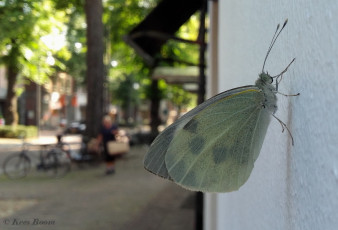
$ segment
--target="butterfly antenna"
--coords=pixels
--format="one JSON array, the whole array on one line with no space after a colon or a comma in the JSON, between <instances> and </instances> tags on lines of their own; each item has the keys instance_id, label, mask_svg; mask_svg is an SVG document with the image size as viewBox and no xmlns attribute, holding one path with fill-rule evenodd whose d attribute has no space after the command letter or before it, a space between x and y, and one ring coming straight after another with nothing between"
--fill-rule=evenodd
<instances>
[{"instance_id":1,"label":"butterfly antenna","mask_svg":"<svg viewBox=\"0 0 338 230\"><path fill-rule=\"evenodd\" d=\"M263 73L264 69L266 61L271 49L272 49L273 44L277 33L280 26L280 24L278 24L275 32L272 39L270 44L266 55L264 60L263 65L262 71Z\"/></svg>"},{"instance_id":2,"label":"butterfly antenna","mask_svg":"<svg viewBox=\"0 0 338 230\"><path fill-rule=\"evenodd\" d=\"M276 30L274 34L271 42L266 55L263 63L262 72L264 72L264 69L266 61L277 39L282 31L285 27L288 21L288 19L286 19L281 29L279 31L280 24L278 24Z\"/></svg>"}]
</instances>

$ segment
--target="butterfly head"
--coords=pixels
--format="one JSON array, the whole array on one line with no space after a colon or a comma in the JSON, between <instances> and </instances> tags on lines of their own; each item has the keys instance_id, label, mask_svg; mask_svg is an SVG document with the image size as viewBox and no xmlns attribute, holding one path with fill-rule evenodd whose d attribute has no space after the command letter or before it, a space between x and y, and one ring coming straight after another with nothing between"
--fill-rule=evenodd
<instances>
[{"instance_id":1,"label":"butterfly head","mask_svg":"<svg viewBox=\"0 0 338 230\"><path fill-rule=\"evenodd\" d=\"M260 75L259 73L259 77L256 81L256 85L257 87L262 89L268 85L271 85L273 83L273 79L268 73L262 72Z\"/></svg>"}]
</instances>

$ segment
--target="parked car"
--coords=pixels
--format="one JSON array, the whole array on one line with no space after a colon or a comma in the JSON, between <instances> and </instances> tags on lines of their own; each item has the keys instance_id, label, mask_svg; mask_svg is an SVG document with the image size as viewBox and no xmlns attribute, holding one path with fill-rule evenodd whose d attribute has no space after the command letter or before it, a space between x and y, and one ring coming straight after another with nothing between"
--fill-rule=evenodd
<instances>
[{"instance_id":1,"label":"parked car","mask_svg":"<svg viewBox=\"0 0 338 230\"><path fill-rule=\"evenodd\" d=\"M69 126L68 125L66 129L65 130L65 134L83 134L86 128L85 122L83 121L73 121L75 122L71 122Z\"/></svg>"}]
</instances>

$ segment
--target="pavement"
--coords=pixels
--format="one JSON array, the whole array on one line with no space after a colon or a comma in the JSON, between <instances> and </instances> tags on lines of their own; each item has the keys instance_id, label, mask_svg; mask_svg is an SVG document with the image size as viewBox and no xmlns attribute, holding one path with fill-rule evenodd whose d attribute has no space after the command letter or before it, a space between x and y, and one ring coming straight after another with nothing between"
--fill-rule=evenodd
<instances>
[{"instance_id":1,"label":"pavement","mask_svg":"<svg viewBox=\"0 0 338 230\"><path fill-rule=\"evenodd\" d=\"M171 182L158 177L144 170L142 160L148 148L145 144L134 147L116 162L116 174L108 176L104 174L104 164L94 167L78 167L76 164L72 165L72 170L66 177L58 179L50 178L42 172L34 170L25 178L17 180L11 180L0 174L0 230L13 229L39 229L92 230L96 229L127 230L194 230L194 205L195 193L183 189ZM20 149L22 141L16 140L0 139L0 156L8 155L11 149ZM55 143L55 133L45 132L37 139L26 140L31 143ZM64 140L74 144L80 140L80 136L67 136Z\"/></svg>"},{"instance_id":2,"label":"pavement","mask_svg":"<svg viewBox=\"0 0 338 230\"><path fill-rule=\"evenodd\" d=\"M56 137L57 133L56 131L50 130L42 130L39 135L38 137L30 138L28 138L24 141L30 145L36 145L51 144L55 144L57 141ZM8 138L0 138L0 153L6 150L12 150L12 149L21 147L23 141L22 139ZM62 140L68 143L80 143L81 141L81 136L79 135L65 135Z\"/></svg>"}]
</instances>

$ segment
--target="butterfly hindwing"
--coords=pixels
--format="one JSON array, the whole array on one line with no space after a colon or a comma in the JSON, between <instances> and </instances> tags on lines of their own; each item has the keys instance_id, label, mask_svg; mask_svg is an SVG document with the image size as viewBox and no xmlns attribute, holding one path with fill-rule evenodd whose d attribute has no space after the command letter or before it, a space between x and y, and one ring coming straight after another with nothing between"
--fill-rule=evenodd
<instances>
[{"instance_id":1,"label":"butterfly hindwing","mask_svg":"<svg viewBox=\"0 0 338 230\"><path fill-rule=\"evenodd\" d=\"M236 91L214 102L194 116L182 127L175 132L175 136L172 138L165 156L165 165L172 180L184 187L192 190L208 192L226 192L236 190L243 184L244 184L250 175L261 148L271 115L263 108L262 104L264 97L263 93L257 87L251 87Z\"/></svg>"},{"instance_id":2,"label":"butterfly hindwing","mask_svg":"<svg viewBox=\"0 0 338 230\"><path fill-rule=\"evenodd\" d=\"M151 145L144 159L144 167L149 171L157 175L166 179L170 179L170 177L166 168L165 161L165 155L168 147L175 134L176 131L178 130L183 126L189 121L189 117L185 117L187 118L182 119L178 122L177 122L170 126L157 136Z\"/></svg>"},{"instance_id":3,"label":"butterfly hindwing","mask_svg":"<svg viewBox=\"0 0 338 230\"><path fill-rule=\"evenodd\" d=\"M158 135L153 142L150 147L144 159L144 167L149 171L157 175L167 179L170 179L165 163L165 156L168 148L173 138L178 131L182 129L184 125L185 125L195 116L200 112L220 100L230 95L232 95L243 90L243 89L247 89L256 88L255 86L243 86L245 87L236 88L219 94L211 98L193 109L184 115Z\"/></svg>"}]
</instances>

